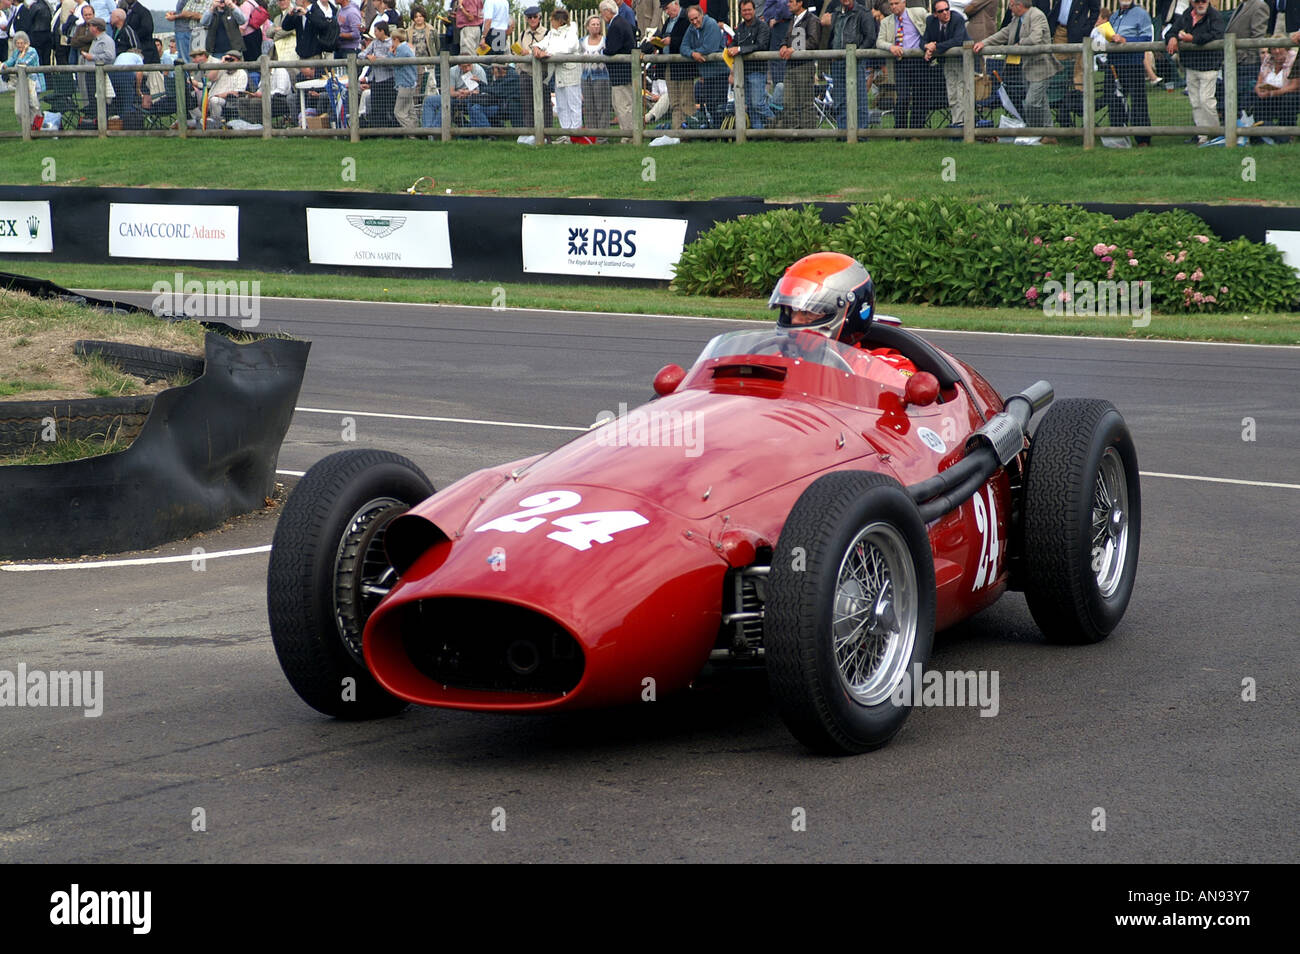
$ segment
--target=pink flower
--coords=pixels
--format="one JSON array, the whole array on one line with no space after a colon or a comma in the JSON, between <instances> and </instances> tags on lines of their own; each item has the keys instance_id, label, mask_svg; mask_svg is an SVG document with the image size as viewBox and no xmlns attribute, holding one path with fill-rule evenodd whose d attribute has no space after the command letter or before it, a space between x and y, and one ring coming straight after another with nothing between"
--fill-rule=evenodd
<instances>
[{"instance_id":1,"label":"pink flower","mask_svg":"<svg viewBox=\"0 0 1300 954\"><path fill-rule=\"evenodd\" d=\"M1102 257L1102 261L1109 263L1113 262L1113 257L1110 255L1106 255Z\"/></svg>"},{"instance_id":2,"label":"pink flower","mask_svg":"<svg viewBox=\"0 0 1300 954\"><path fill-rule=\"evenodd\" d=\"M1073 296L1068 292L1061 292L1059 298L1060 302L1069 302Z\"/></svg>"},{"instance_id":3,"label":"pink flower","mask_svg":"<svg viewBox=\"0 0 1300 954\"><path fill-rule=\"evenodd\" d=\"M1045 273L1044 277L1046 278L1050 278L1052 277L1052 273L1053 272L1049 271Z\"/></svg>"},{"instance_id":4,"label":"pink flower","mask_svg":"<svg viewBox=\"0 0 1300 954\"><path fill-rule=\"evenodd\" d=\"M1138 262L1136 258L1130 257L1128 260L1128 266L1137 266Z\"/></svg>"},{"instance_id":5,"label":"pink flower","mask_svg":"<svg viewBox=\"0 0 1300 954\"><path fill-rule=\"evenodd\" d=\"M1226 286L1221 286L1220 289L1220 293L1225 295L1228 291L1228 287Z\"/></svg>"},{"instance_id":6,"label":"pink flower","mask_svg":"<svg viewBox=\"0 0 1300 954\"><path fill-rule=\"evenodd\" d=\"M1035 236L1032 241L1034 245L1039 246L1043 244L1041 237Z\"/></svg>"},{"instance_id":7,"label":"pink flower","mask_svg":"<svg viewBox=\"0 0 1300 954\"><path fill-rule=\"evenodd\" d=\"M1036 286L1031 286L1025 293L1026 298L1031 302L1037 300L1039 293Z\"/></svg>"},{"instance_id":8,"label":"pink flower","mask_svg":"<svg viewBox=\"0 0 1300 954\"><path fill-rule=\"evenodd\" d=\"M1095 255L1099 257L1106 255L1108 251L1108 247L1103 243L1098 243L1093 246L1092 250Z\"/></svg>"},{"instance_id":9,"label":"pink flower","mask_svg":"<svg viewBox=\"0 0 1300 954\"><path fill-rule=\"evenodd\" d=\"M1193 301L1199 304L1204 301L1204 295L1199 292L1195 292L1192 296Z\"/></svg>"},{"instance_id":10,"label":"pink flower","mask_svg":"<svg viewBox=\"0 0 1300 954\"><path fill-rule=\"evenodd\" d=\"M1134 250L1130 249L1126 249L1126 254L1128 258L1134 258L1135 254Z\"/></svg>"},{"instance_id":11,"label":"pink flower","mask_svg":"<svg viewBox=\"0 0 1300 954\"><path fill-rule=\"evenodd\" d=\"M1108 269L1106 276L1108 279L1113 278L1114 273L1115 269L1115 265L1112 263Z\"/></svg>"},{"instance_id":12,"label":"pink flower","mask_svg":"<svg viewBox=\"0 0 1300 954\"><path fill-rule=\"evenodd\" d=\"M1177 281L1182 281L1187 277L1185 272L1179 272L1175 277Z\"/></svg>"},{"instance_id":13,"label":"pink flower","mask_svg":"<svg viewBox=\"0 0 1300 954\"><path fill-rule=\"evenodd\" d=\"M1186 260L1187 254L1187 250L1183 250L1178 253L1176 260L1179 264Z\"/></svg>"},{"instance_id":14,"label":"pink flower","mask_svg":"<svg viewBox=\"0 0 1300 954\"><path fill-rule=\"evenodd\" d=\"M1204 298L1204 302L1209 303L1217 303L1216 297L1212 295L1205 295Z\"/></svg>"},{"instance_id":15,"label":"pink flower","mask_svg":"<svg viewBox=\"0 0 1300 954\"><path fill-rule=\"evenodd\" d=\"M1112 244L1107 246L1107 252L1112 254L1117 250L1117 246Z\"/></svg>"},{"instance_id":16,"label":"pink flower","mask_svg":"<svg viewBox=\"0 0 1300 954\"><path fill-rule=\"evenodd\" d=\"M1197 268L1191 275L1191 280L1196 281L1200 281L1204 277L1203 273L1201 269Z\"/></svg>"},{"instance_id":17,"label":"pink flower","mask_svg":"<svg viewBox=\"0 0 1300 954\"><path fill-rule=\"evenodd\" d=\"M1065 236L1063 240L1063 241L1067 242L1071 242L1075 241L1075 237L1073 236Z\"/></svg>"},{"instance_id":18,"label":"pink flower","mask_svg":"<svg viewBox=\"0 0 1300 954\"><path fill-rule=\"evenodd\" d=\"M1203 244L1207 244L1209 242L1209 238L1204 235L1198 234L1193 236L1196 240Z\"/></svg>"},{"instance_id":19,"label":"pink flower","mask_svg":"<svg viewBox=\"0 0 1300 954\"><path fill-rule=\"evenodd\" d=\"M1175 261L1175 257L1173 253L1167 253L1163 256L1167 262L1172 263Z\"/></svg>"}]
</instances>

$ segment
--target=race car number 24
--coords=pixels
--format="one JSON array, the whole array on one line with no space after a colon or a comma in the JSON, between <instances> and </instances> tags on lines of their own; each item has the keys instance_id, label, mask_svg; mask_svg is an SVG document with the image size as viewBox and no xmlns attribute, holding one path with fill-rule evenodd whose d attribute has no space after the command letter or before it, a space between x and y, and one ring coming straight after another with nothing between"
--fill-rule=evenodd
<instances>
[{"instance_id":1,"label":"race car number 24","mask_svg":"<svg viewBox=\"0 0 1300 954\"><path fill-rule=\"evenodd\" d=\"M546 534L548 538L581 551L589 550L593 543L610 543L613 534L650 523L648 519L633 510L619 510L570 514L550 520L549 524L562 529ZM509 533L526 533L549 521L541 515L570 509L581 504L581 497L577 492L556 490L537 493L520 500L518 505L527 509L498 517L475 528L473 532L495 531Z\"/></svg>"}]
</instances>

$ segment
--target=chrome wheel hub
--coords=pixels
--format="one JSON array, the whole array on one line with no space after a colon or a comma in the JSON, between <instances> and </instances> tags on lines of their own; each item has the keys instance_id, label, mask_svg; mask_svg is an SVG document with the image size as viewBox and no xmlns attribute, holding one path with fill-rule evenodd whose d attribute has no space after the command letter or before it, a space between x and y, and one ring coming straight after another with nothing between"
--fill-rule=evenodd
<instances>
[{"instance_id":1,"label":"chrome wheel hub","mask_svg":"<svg viewBox=\"0 0 1300 954\"><path fill-rule=\"evenodd\" d=\"M1117 451L1108 447L1103 456L1094 488L1091 522L1091 553L1092 567L1102 596L1108 598L1114 595L1119 586L1127 560L1129 544L1129 505L1125 467Z\"/></svg>"},{"instance_id":2,"label":"chrome wheel hub","mask_svg":"<svg viewBox=\"0 0 1300 954\"><path fill-rule=\"evenodd\" d=\"M843 688L861 705L874 706L886 700L905 675L916 638L918 607L918 588L915 569L906 543L895 528L885 523L873 523L860 530L847 549L838 572L832 619L832 632L835 661Z\"/></svg>"}]
</instances>

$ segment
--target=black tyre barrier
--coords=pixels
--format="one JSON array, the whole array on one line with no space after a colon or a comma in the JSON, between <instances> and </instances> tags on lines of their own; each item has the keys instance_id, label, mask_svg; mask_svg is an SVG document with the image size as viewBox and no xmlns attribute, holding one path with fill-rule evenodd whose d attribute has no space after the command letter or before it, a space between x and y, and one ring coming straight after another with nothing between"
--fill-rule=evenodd
<instances>
[{"instance_id":1,"label":"black tyre barrier","mask_svg":"<svg viewBox=\"0 0 1300 954\"><path fill-rule=\"evenodd\" d=\"M149 383L173 378L182 374L194 379L203 373L204 363L202 358L170 350L100 340L79 340L74 343L74 354L81 356L99 356L122 372L139 377Z\"/></svg>"},{"instance_id":2,"label":"black tyre barrier","mask_svg":"<svg viewBox=\"0 0 1300 954\"><path fill-rule=\"evenodd\" d=\"M111 435L130 441L139 435L154 403L154 394L55 401L26 401L0 402L0 456L29 451L50 440L81 440L104 439Z\"/></svg>"},{"instance_id":3,"label":"black tyre barrier","mask_svg":"<svg viewBox=\"0 0 1300 954\"><path fill-rule=\"evenodd\" d=\"M94 308L111 313L125 314L152 313L147 309L131 303L81 295L49 281L6 272L0 272L0 287L27 293L35 297L61 300Z\"/></svg>"},{"instance_id":4,"label":"black tyre barrier","mask_svg":"<svg viewBox=\"0 0 1300 954\"><path fill-rule=\"evenodd\" d=\"M61 557L142 549L217 526L230 517L262 507L273 491L279 450L290 423L305 369L310 343L266 336L241 345L210 332L205 341L206 363L203 375L184 387L167 389L154 396L152 408L136 441L125 451L66 463L0 467L0 558L15 559Z\"/></svg>"}]
</instances>

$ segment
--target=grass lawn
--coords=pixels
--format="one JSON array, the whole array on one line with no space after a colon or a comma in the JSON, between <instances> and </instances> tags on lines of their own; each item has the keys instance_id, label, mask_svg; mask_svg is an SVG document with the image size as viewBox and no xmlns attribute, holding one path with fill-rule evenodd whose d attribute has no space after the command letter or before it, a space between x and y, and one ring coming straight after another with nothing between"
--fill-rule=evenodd
<instances>
[{"instance_id":1,"label":"grass lawn","mask_svg":"<svg viewBox=\"0 0 1300 954\"><path fill-rule=\"evenodd\" d=\"M162 322L148 315L110 315L78 304L35 298L20 292L0 290L0 400L64 400L89 397L109 397L158 391L174 382L157 382L151 385L121 372L98 356L86 358L74 356L73 345L77 339L108 340L122 343L175 350L199 356L204 354L204 331L196 322Z\"/></svg>"},{"instance_id":2,"label":"grass lawn","mask_svg":"<svg viewBox=\"0 0 1300 954\"><path fill-rule=\"evenodd\" d=\"M1082 149L1077 140L1039 147L935 141L905 142L874 140L854 145L834 142L687 143L665 149L624 145L527 147L507 141L364 140L358 144L328 140L205 140L115 138L7 141L0 180L2 184L336 190L402 193L421 176L433 176L439 194L583 197L702 200L737 195L758 196L770 201L860 201L884 196L942 195L983 200L1053 202L1187 202L1293 204L1300 145L1262 146L1235 151L1187 146L1180 139L1157 139L1151 149ZM1165 112L1187 109L1186 96L1158 91L1151 97ZM0 123L13 123L12 96L0 96ZM1254 159L1253 179L1244 182L1242 161ZM355 178L345 180L346 159L355 160ZM52 183L43 176L53 158ZM946 182L945 168L956 174ZM1173 115L1152 121L1176 121Z\"/></svg>"},{"instance_id":3,"label":"grass lawn","mask_svg":"<svg viewBox=\"0 0 1300 954\"><path fill-rule=\"evenodd\" d=\"M270 297L309 297L349 300L438 303L492 307L497 287L505 288L505 307L679 315L772 320L775 316L761 300L688 296L662 289L620 288L616 296L602 295L598 285L511 284L333 275L300 275L242 270L185 268L186 279L261 282L260 294ZM1135 338L1226 341L1280 345L1300 345L1300 316L1287 314L1200 316L1152 316L1149 327L1134 328L1129 317L1047 317L1038 309L992 308L942 308L881 302L878 310L900 317L911 327ZM0 259L0 269L48 279L72 288L147 291L159 278L169 280L175 269L144 265L90 265L26 262Z\"/></svg>"}]
</instances>

